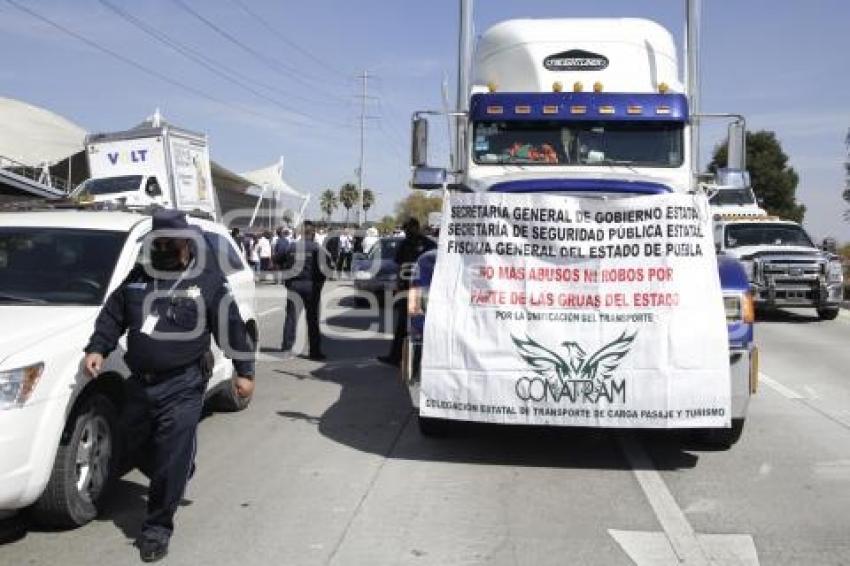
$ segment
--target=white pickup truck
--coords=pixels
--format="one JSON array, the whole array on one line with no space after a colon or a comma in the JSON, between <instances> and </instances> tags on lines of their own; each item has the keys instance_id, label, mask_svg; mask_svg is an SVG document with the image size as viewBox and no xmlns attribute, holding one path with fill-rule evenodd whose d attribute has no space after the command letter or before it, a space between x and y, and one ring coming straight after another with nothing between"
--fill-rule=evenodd
<instances>
[{"instance_id":1,"label":"white pickup truck","mask_svg":"<svg viewBox=\"0 0 850 566\"><path fill-rule=\"evenodd\" d=\"M26 507L40 524L67 528L84 524L94 518L104 491L121 470L118 422L128 370L123 361L124 341L106 361L103 375L93 381L81 369L82 356L102 304L141 258L141 238L152 229L150 216L122 211L89 211L72 209L0 212L0 519ZM209 260L217 262L226 275L240 311L256 341L257 324L253 275L223 225L190 217L189 222L202 228ZM214 343L215 367L208 389L208 399L222 409L239 410L248 404L236 396L231 383L232 367Z\"/></svg>"}]
</instances>

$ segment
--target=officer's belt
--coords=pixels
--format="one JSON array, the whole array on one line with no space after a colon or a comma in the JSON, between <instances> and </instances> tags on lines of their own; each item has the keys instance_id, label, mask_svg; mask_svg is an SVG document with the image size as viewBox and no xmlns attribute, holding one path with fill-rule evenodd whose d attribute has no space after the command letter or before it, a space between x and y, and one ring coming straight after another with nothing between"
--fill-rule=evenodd
<instances>
[{"instance_id":1,"label":"officer's belt","mask_svg":"<svg viewBox=\"0 0 850 566\"><path fill-rule=\"evenodd\" d=\"M161 383L184 373L189 369L195 367L200 368L200 360L196 360L178 368L155 372L135 372L134 375L138 377L145 385L155 385Z\"/></svg>"}]
</instances>

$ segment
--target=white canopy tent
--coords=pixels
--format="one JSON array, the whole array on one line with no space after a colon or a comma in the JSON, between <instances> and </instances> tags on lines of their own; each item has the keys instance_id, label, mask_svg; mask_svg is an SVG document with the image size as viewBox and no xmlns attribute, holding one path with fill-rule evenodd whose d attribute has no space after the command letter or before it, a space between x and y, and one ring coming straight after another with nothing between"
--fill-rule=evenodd
<instances>
[{"instance_id":1,"label":"white canopy tent","mask_svg":"<svg viewBox=\"0 0 850 566\"><path fill-rule=\"evenodd\" d=\"M273 201L275 210L273 214L273 218L282 219L286 210L292 210L292 223L295 227L300 224L303 218L304 212L310 200L310 195L296 190L283 179L283 156L278 162L270 166L240 174L241 177L248 180L254 184L254 188L250 192L261 198L268 198ZM258 201L257 208L261 205Z\"/></svg>"},{"instance_id":2,"label":"white canopy tent","mask_svg":"<svg viewBox=\"0 0 850 566\"><path fill-rule=\"evenodd\" d=\"M0 97L0 138L0 158L12 160L24 166L36 168L47 164L51 165L84 150L85 129L48 110L13 99Z\"/></svg>"},{"instance_id":3,"label":"white canopy tent","mask_svg":"<svg viewBox=\"0 0 850 566\"><path fill-rule=\"evenodd\" d=\"M55 197L63 195L71 183L73 158L84 150L85 129L48 110L13 99L0 97L0 192L5 200L25 197Z\"/></svg>"}]
</instances>

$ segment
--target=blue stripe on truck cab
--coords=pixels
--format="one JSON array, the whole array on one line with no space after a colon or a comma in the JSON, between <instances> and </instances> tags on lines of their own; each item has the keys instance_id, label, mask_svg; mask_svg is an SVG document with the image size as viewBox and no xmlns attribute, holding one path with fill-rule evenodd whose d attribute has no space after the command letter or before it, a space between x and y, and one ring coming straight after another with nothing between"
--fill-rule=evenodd
<instances>
[{"instance_id":1,"label":"blue stripe on truck cab","mask_svg":"<svg viewBox=\"0 0 850 566\"><path fill-rule=\"evenodd\" d=\"M671 192L670 188L664 184L644 181L637 181L594 179L554 178L552 179L535 179L508 181L494 184L489 188L489 192L520 193L561 192L584 192L593 191L613 193L636 194L646 195L655 194L661 194Z\"/></svg>"},{"instance_id":2,"label":"blue stripe on truck cab","mask_svg":"<svg viewBox=\"0 0 850 566\"><path fill-rule=\"evenodd\" d=\"M474 122L532 121L583 121L684 122L688 121L688 104L686 96L681 94L628 93L563 92L545 93L479 93L472 96L470 106L470 119Z\"/></svg>"}]
</instances>

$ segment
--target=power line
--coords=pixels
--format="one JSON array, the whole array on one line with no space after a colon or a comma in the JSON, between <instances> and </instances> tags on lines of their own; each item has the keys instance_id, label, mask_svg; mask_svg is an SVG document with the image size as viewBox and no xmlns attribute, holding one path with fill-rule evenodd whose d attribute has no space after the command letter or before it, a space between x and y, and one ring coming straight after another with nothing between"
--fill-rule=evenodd
<instances>
[{"instance_id":1,"label":"power line","mask_svg":"<svg viewBox=\"0 0 850 566\"><path fill-rule=\"evenodd\" d=\"M131 14L106 0L98 0L101 4L126 21L163 44L230 83L235 85L279 107L284 110L311 120L322 122L334 126L339 126L284 104L279 100L264 93L250 86L252 82L271 90L278 90L273 87L257 82L234 70L207 57L190 47L157 30ZM310 102L310 99L281 91L286 96Z\"/></svg>"},{"instance_id":2,"label":"power line","mask_svg":"<svg viewBox=\"0 0 850 566\"><path fill-rule=\"evenodd\" d=\"M230 1L238 6L269 32L275 36L288 46L335 74L344 77L348 76L345 72L341 71L333 65L321 59L307 49L303 48L287 37L274 27L269 24L266 19L250 8L241 0L232 0Z\"/></svg>"},{"instance_id":3,"label":"power line","mask_svg":"<svg viewBox=\"0 0 850 566\"><path fill-rule=\"evenodd\" d=\"M7 3L20 10L62 32L84 43L90 47L160 80L184 90L199 97L229 109L235 109L243 113L268 120L284 123L289 123L303 126L305 125L283 117L267 115L218 98L175 79L104 46L21 4L14 0L6 0Z\"/></svg>"},{"instance_id":4,"label":"power line","mask_svg":"<svg viewBox=\"0 0 850 566\"><path fill-rule=\"evenodd\" d=\"M214 31L219 35L260 61L269 68L281 74L297 81L310 88L316 89L316 85L310 83L310 79L302 77L303 73L296 69L282 63L278 60L262 53L249 46L207 18L187 4L184 0L172 0L176 5ZM330 99L341 100L345 101L337 96L330 93L325 92L320 94Z\"/></svg>"}]
</instances>

